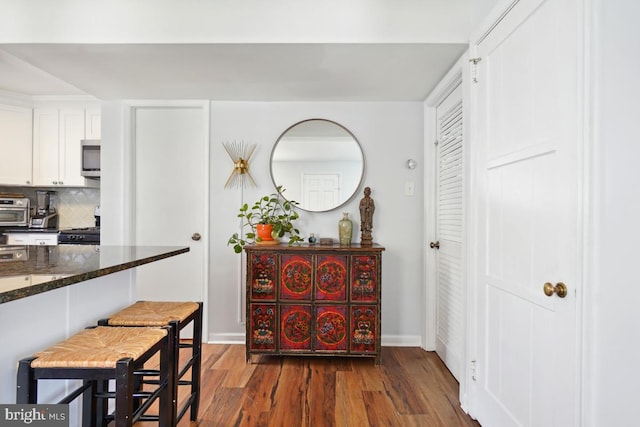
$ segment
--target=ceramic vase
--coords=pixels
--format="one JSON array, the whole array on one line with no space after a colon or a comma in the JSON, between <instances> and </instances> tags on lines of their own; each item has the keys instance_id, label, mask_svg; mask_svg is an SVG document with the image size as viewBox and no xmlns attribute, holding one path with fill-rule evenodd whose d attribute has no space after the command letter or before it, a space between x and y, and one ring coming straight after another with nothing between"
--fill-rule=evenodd
<instances>
[{"instance_id":1,"label":"ceramic vase","mask_svg":"<svg viewBox=\"0 0 640 427\"><path fill-rule=\"evenodd\" d=\"M338 225L339 231L339 241L341 246L347 246L351 244L352 232L353 228L353 224L349 217L349 213L343 213L343 216Z\"/></svg>"}]
</instances>

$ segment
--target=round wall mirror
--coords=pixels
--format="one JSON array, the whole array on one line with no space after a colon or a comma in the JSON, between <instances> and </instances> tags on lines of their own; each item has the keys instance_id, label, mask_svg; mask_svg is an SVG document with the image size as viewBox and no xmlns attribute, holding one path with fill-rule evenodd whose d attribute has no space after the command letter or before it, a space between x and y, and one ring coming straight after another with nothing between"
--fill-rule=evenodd
<instances>
[{"instance_id":1,"label":"round wall mirror","mask_svg":"<svg viewBox=\"0 0 640 427\"><path fill-rule=\"evenodd\" d=\"M351 132L336 122L323 119L309 119L295 124L284 131L277 141L272 151L270 167L272 180L276 187L281 186L285 189L283 196L288 200L293 200L300 203L298 207L307 211L321 212L335 209L346 203L357 191L363 178L364 168L364 157L360 144Z\"/></svg>"}]
</instances>

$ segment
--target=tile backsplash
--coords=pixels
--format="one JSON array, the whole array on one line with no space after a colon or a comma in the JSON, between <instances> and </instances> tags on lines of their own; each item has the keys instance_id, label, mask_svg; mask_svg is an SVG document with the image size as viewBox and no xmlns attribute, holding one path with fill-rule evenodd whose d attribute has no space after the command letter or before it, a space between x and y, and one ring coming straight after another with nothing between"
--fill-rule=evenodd
<instances>
[{"instance_id":1,"label":"tile backsplash","mask_svg":"<svg viewBox=\"0 0 640 427\"><path fill-rule=\"evenodd\" d=\"M0 187L0 193L22 193L31 200L32 206L35 206L36 196L36 190L52 190L56 191L57 197L57 201L56 205L59 216L59 229L86 227L91 227L95 225L94 212L96 206L100 204L100 189L88 188L61 188L63 187L51 188L17 187Z\"/></svg>"}]
</instances>

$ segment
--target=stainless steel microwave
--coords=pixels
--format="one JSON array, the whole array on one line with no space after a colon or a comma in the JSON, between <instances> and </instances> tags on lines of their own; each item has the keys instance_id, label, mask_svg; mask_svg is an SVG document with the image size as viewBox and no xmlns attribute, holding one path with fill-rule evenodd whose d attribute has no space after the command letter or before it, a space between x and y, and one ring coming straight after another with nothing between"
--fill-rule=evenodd
<instances>
[{"instance_id":1,"label":"stainless steel microwave","mask_svg":"<svg viewBox=\"0 0 640 427\"><path fill-rule=\"evenodd\" d=\"M100 178L100 150L101 140L81 140L82 158L82 168L81 172L82 176L89 178Z\"/></svg>"}]
</instances>

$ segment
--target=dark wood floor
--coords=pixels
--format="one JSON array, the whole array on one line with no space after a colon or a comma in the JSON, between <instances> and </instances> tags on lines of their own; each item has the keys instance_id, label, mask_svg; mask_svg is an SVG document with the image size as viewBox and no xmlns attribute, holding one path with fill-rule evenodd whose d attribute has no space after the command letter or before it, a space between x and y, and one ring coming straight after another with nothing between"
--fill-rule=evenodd
<instances>
[{"instance_id":1,"label":"dark wood floor","mask_svg":"<svg viewBox=\"0 0 640 427\"><path fill-rule=\"evenodd\" d=\"M458 398L458 384L435 354L418 348L382 347L382 366L376 367L371 358L303 357L280 357L254 356L252 364L246 364L244 345L203 345L203 352L201 402L198 422L189 423L186 415L178 426L252 426L302 427L343 426L353 427L376 426L386 427L395 426L480 426L460 409Z\"/></svg>"}]
</instances>

